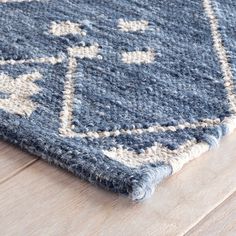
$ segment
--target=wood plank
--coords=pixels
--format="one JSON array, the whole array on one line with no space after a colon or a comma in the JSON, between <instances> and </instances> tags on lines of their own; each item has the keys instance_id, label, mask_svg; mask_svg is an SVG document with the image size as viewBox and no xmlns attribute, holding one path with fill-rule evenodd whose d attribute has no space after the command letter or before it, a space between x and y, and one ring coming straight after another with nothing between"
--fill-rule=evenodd
<instances>
[{"instance_id":1,"label":"wood plank","mask_svg":"<svg viewBox=\"0 0 236 236\"><path fill-rule=\"evenodd\" d=\"M222 235L232 236L236 235L236 193L234 193L219 206L215 209L202 220L192 229L185 235L194 236L205 235L224 236Z\"/></svg>"},{"instance_id":2,"label":"wood plank","mask_svg":"<svg viewBox=\"0 0 236 236\"><path fill-rule=\"evenodd\" d=\"M37 158L22 151L18 148L5 142L1 141L0 144L0 184L6 181L13 176L34 162Z\"/></svg>"},{"instance_id":3,"label":"wood plank","mask_svg":"<svg viewBox=\"0 0 236 236\"><path fill-rule=\"evenodd\" d=\"M236 156L235 134L226 138L219 149L212 151L187 165L183 170L160 185L152 198L142 203L135 204L123 197L97 188L61 170L50 166L42 161L37 162L0 186L0 229L1 235L63 235L127 235L182 235L187 232L217 206L236 190L236 164L235 160Z\"/></svg>"}]
</instances>

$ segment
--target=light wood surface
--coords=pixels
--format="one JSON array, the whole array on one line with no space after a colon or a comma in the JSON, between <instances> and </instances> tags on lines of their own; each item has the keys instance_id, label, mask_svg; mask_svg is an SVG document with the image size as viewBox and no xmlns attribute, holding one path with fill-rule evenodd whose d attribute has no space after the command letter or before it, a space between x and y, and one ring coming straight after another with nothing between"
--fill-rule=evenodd
<instances>
[{"instance_id":1,"label":"light wood surface","mask_svg":"<svg viewBox=\"0 0 236 236\"><path fill-rule=\"evenodd\" d=\"M1 170L0 181L0 236L17 235L56 236L99 235L103 236L156 235L166 236L185 235L236 235L236 156L236 132L223 140L219 148L211 151L188 164L179 172L162 183L157 189L151 199L141 203L133 203L124 197L105 191L75 177L69 173L52 166L5 143L0 143L0 166Z\"/></svg>"},{"instance_id":2,"label":"light wood surface","mask_svg":"<svg viewBox=\"0 0 236 236\"><path fill-rule=\"evenodd\" d=\"M34 163L37 159L37 158L28 154L23 152L17 148L13 146L3 142L0 142L0 170L1 168L0 175L0 184L6 181L15 175L20 172L25 168Z\"/></svg>"},{"instance_id":3,"label":"light wood surface","mask_svg":"<svg viewBox=\"0 0 236 236\"><path fill-rule=\"evenodd\" d=\"M205 234L206 235L212 235L216 236L225 235L230 235L235 236L236 234L236 192L235 192L207 216L203 219L205 220L199 222L187 235L189 235L196 236Z\"/></svg>"}]
</instances>

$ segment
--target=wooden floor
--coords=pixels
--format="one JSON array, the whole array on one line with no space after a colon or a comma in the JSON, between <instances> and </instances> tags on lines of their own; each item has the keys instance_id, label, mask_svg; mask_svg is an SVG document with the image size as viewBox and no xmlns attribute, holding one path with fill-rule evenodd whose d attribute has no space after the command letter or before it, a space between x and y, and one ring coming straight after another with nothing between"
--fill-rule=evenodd
<instances>
[{"instance_id":1,"label":"wooden floor","mask_svg":"<svg viewBox=\"0 0 236 236\"><path fill-rule=\"evenodd\" d=\"M139 204L135 204L123 197L107 192L82 181L68 173L52 166L5 143L0 143L0 236L29 236L34 235L39 236L63 236L92 235L111 236L122 235L126 236L133 235L137 236L153 235L157 236L194 235L214 236L221 235L236 235L236 133L225 138L219 148L208 153L185 166L184 169L161 184L151 199Z\"/></svg>"}]
</instances>

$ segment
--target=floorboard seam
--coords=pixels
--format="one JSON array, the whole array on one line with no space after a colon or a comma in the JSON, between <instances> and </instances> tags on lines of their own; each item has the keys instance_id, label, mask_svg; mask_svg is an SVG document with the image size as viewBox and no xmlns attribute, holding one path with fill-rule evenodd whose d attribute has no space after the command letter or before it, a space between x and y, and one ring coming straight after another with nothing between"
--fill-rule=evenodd
<instances>
[{"instance_id":1,"label":"floorboard seam","mask_svg":"<svg viewBox=\"0 0 236 236\"><path fill-rule=\"evenodd\" d=\"M32 165L39 160L39 158L35 158L37 159L34 159L30 161L21 167L17 169L7 176L1 179L0 180L0 185L6 182L10 179L22 172L22 171L26 169Z\"/></svg>"},{"instance_id":2,"label":"floorboard seam","mask_svg":"<svg viewBox=\"0 0 236 236\"><path fill-rule=\"evenodd\" d=\"M216 204L212 210L211 210L202 217L195 223L187 229L185 233L181 234L185 236L190 235L189 233L190 233L195 229L208 217L212 214L218 209L228 200L235 194L236 194L236 189L234 189L231 193L227 194L225 198L217 204Z\"/></svg>"}]
</instances>

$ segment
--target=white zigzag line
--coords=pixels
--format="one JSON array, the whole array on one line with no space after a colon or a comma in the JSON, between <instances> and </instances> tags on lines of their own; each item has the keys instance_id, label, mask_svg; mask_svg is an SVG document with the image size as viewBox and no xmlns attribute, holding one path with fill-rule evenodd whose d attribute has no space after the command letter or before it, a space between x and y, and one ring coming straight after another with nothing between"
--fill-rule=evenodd
<instances>
[{"instance_id":1,"label":"white zigzag line","mask_svg":"<svg viewBox=\"0 0 236 236\"><path fill-rule=\"evenodd\" d=\"M186 122L182 124L179 124L175 126L167 126L155 125L148 128L129 129L127 130L122 129L118 130L110 131L102 131L94 132L80 133L72 132L74 131L67 132L68 137L78 137L83 138L87 137L94 138L99 138L116 136L123 135L139 134L146 133L155 133L160 132L173 131L182 130L188 128L193 129L201 127L204 128L213 126L221 124L223 122L219 120L221 119L212 119L214 120L209 119L205 119L201 121L197 121L193 123Z\"/></svg>"},{"instance_id":2,"label":"white zigzag line","mask_svg":"<svg viewBox=\"0 0 236 236\"><path fill-rule=\"evenodd\" d=\"M41 2L42 0L0 0L0 3L16 3L20 2L18 3L25 2L31 2L36 1ZM43 0L44 1L46 0Z\"/></svg>"},{"instance_id":3,"label":"white zigzag line","mask_svg":"<svg viewBox=\"0 0 236 236\"><path fill-rule=\"evenodd\" d=\"M146 149L141 153L137 153L133 151L126 150L125 148L121 146L112 148L109 150L103 150L104 154L111 159L118 161L130 167L137 167L145 164L159 162L163 162L171 165L173 172L174 173L178 171L182 168L185 163L189 162L189 161L198 157L205 152L209 150L210 147L208 143L204 142L199 143L195 140L188 141L175 150L171 150L165 147L158 143L156 143L152 146ZM228 133L232 133L232 132L236 127L236 117L226 118L223 123L228 129Z\"/></svg>"},{"instance_id":4,"label":"white zigzag line","mask_svg":"<svg viewBox=\"0 0 236 236\"><path fill-rule=\"evenodd\" d=\"M236 112L236 100L234 90L234 82L233 75L230 64L229 65L228 56L225 47L224 47L222 38L220 33L218 29L219 29L219 25L217 17L215 15L211 0L203 0L203 5L208 18L210 22L210 24L212 36L214 46L219 62L220 62L221 70L224 76L224 84L226 89L229 102L231 109L235 114Z\"/></svg>"},{"instance_id":5,"label":"white zigzag line","mask_svg":"<svg viewBox=\"0 0 236 236\"><path fill-rule=\"evenodd\" d=\"M198 157L210 149L209 144L203 142L199 143L193 143L193 145L189 147L187 144L184 148L180 147L177 151L178 155L174 155L172 152L168 160L166 160L166 156L160 155L160 153L166 152L167 157L169 156L167 151L164 147L164 149L156 144L146 150L148 152L147 156L143 157L144 154L137 154L133 152L128 151L121 147L115 150L114 149L108 150L103 151L105 155L114 160L116 160L129 166L136 167L142 165L151 161L153 162L162 160L171 165L174 173L180 170L183 166L185 164L191 160ZM225 83L224 84L227 91L228 99L231 110L234 114L232 116L224 119L221 123L225 125L228 129L228 133L232 133L236 126L236 101L235 97L234 88L233 74L228 59L227 53L224 47L220 32L218 31L219 26L217 17L215 15L211 0L203 0L203 5L207 16L210 22L211 29L213 42L217 55L218 59L220 63L222 72L224 76ZM182 149L186 149L185 152L181 152ZM128 160L125 158L128 157ZM152 154L149 153L152 152ZM139 159L142 158L142 160Z\"/></svg>"},{"instance_id":6,"label":"white zigzag line","mask_svg":"<svg viewBox=\"0 0 236 236\"><path fill-rule=\"evenodd\" d=\"M6 65L10 65L25 64L35 63L50 64L56 64L61 63L66 59L62 56L58 56L56 57L52 56L52 57L33 58L33 59L16 60L11 59L9 60L0 60L0 66Z\"/></svg>"}]
</instances>

